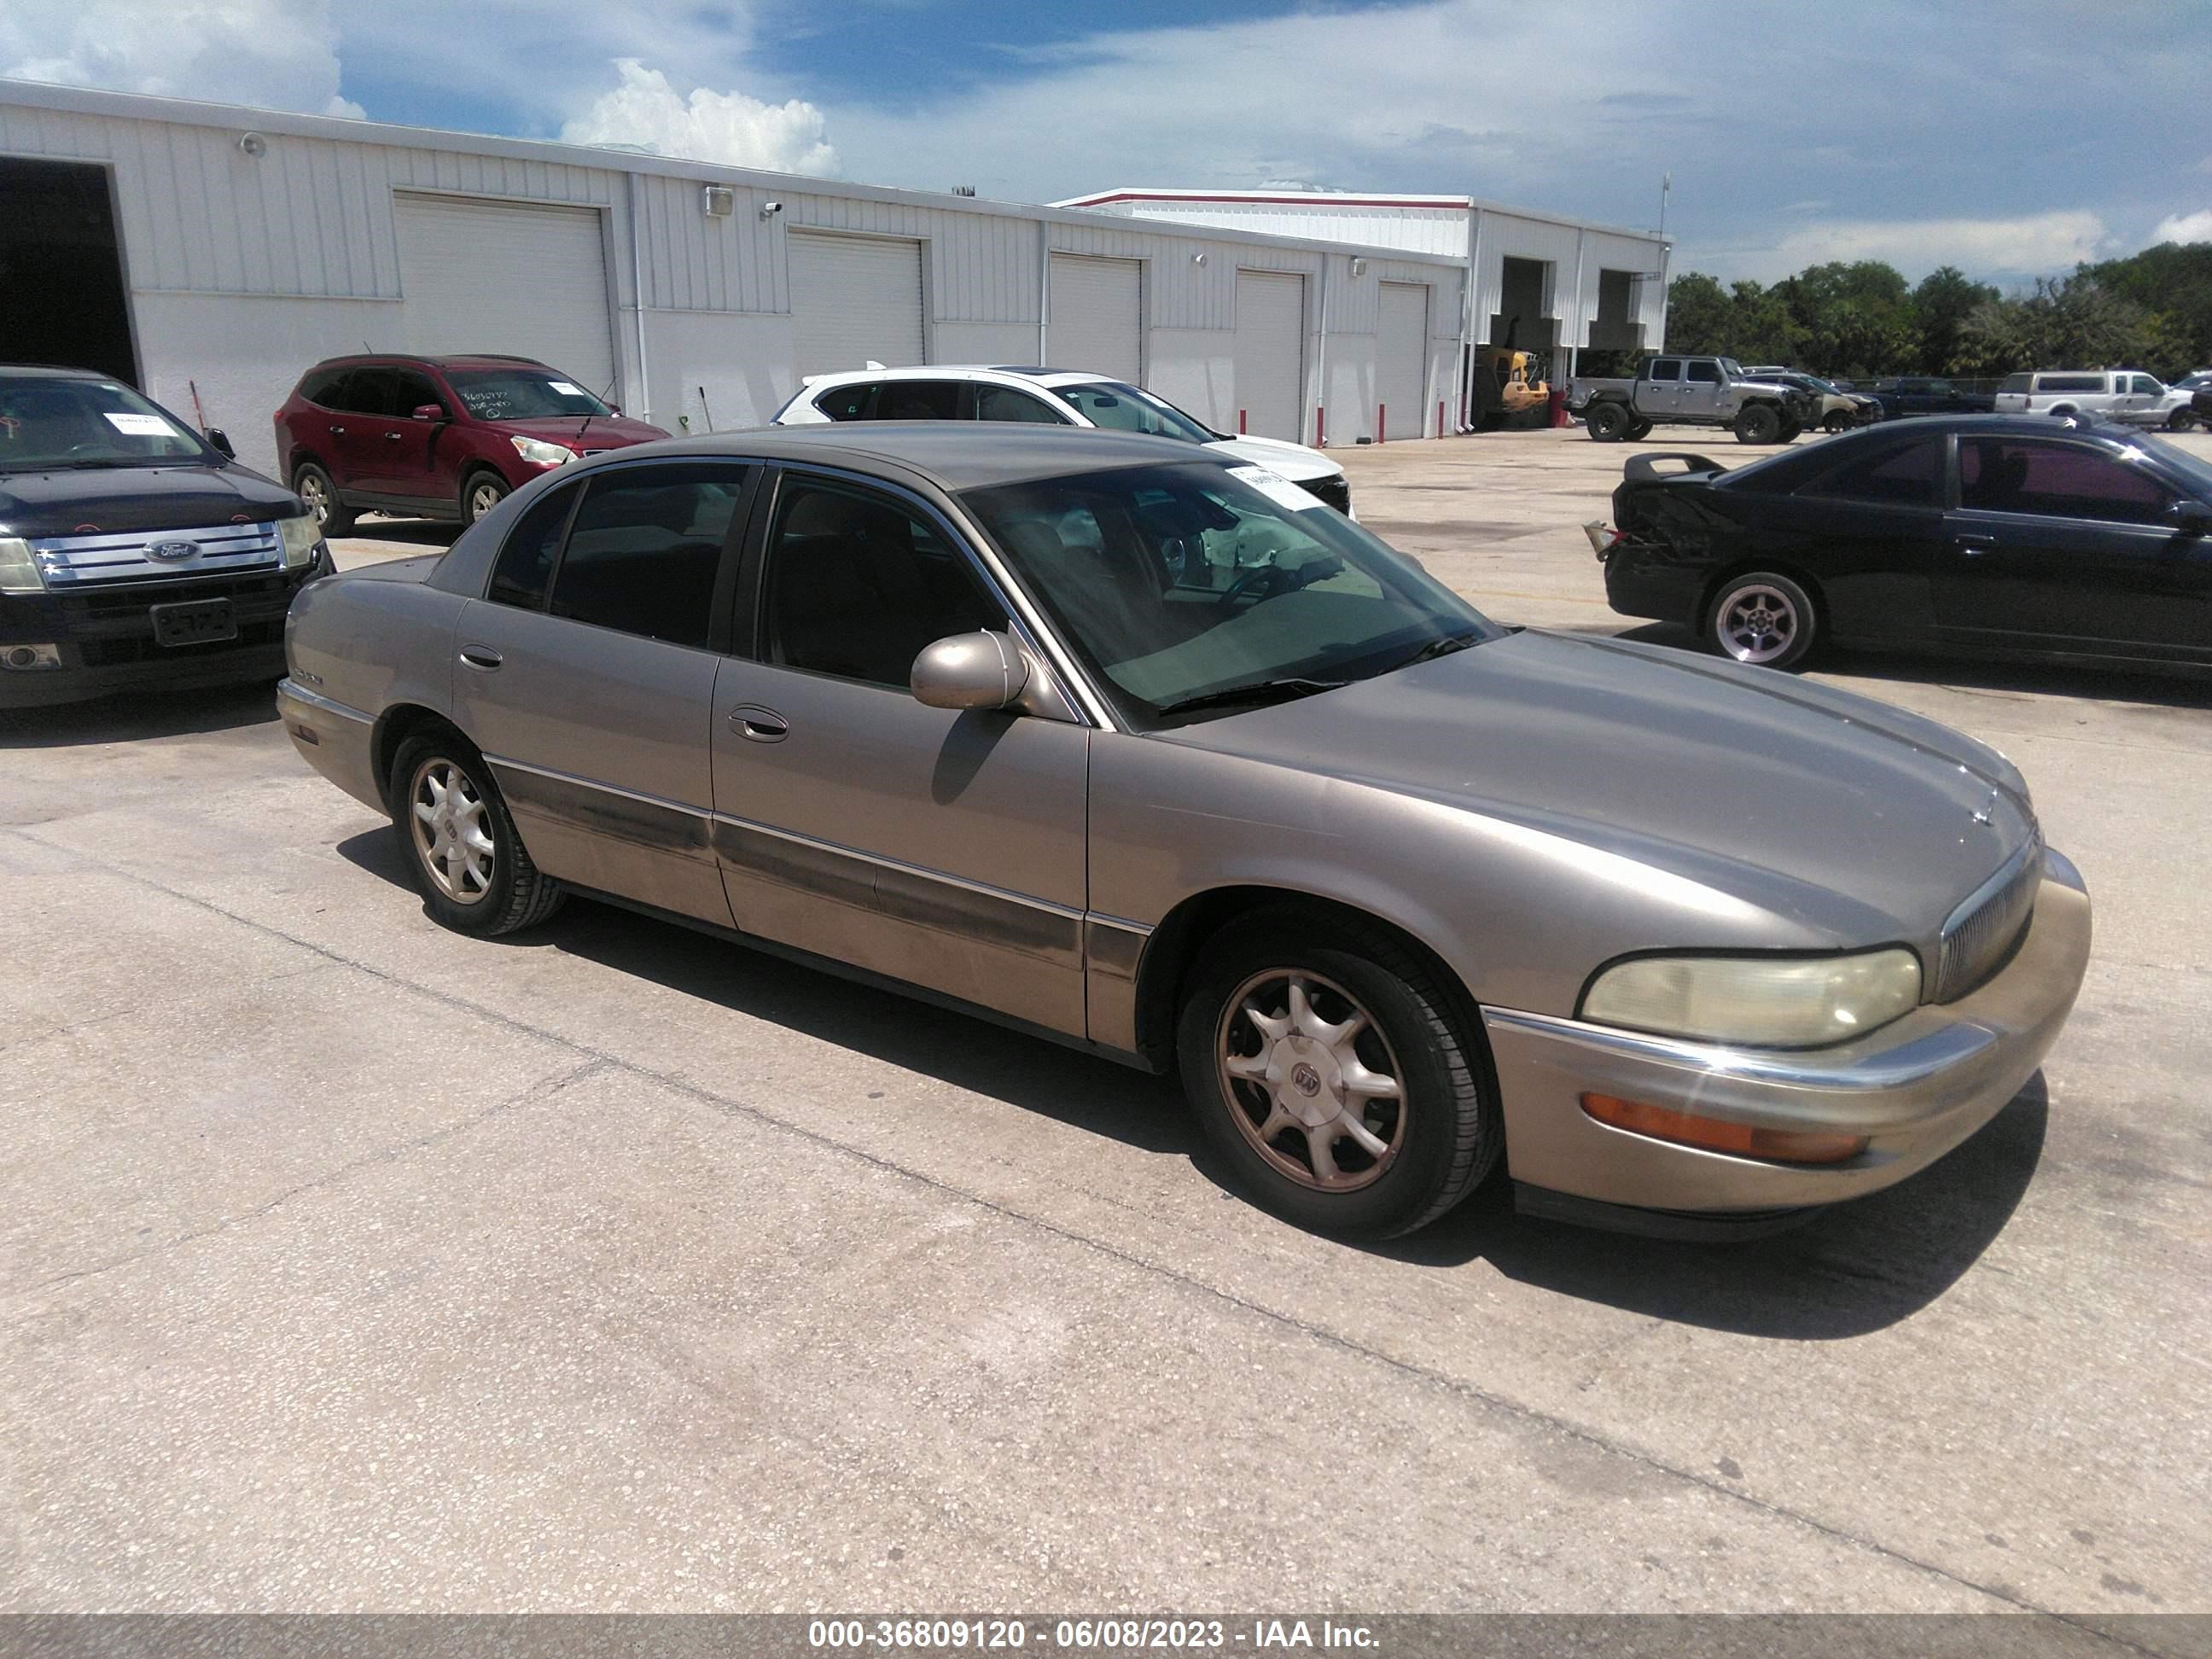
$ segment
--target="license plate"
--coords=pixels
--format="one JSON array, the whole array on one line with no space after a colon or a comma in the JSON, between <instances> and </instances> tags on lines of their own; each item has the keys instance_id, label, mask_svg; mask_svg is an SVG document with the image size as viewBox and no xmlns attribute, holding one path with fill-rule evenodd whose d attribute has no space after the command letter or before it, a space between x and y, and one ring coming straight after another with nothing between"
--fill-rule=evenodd
<instances>
[{"instance_id":1,"label":"license plate","mask_svg":"<svg viewBox=\"0 0 2212 1659\"><path fill-rule=\"evenodd\" d=\"M236 639L238 632L231 602L226 599L155 605L149 608L157 643L166 647L185 646Z\"/></svg>"}]
</instances>

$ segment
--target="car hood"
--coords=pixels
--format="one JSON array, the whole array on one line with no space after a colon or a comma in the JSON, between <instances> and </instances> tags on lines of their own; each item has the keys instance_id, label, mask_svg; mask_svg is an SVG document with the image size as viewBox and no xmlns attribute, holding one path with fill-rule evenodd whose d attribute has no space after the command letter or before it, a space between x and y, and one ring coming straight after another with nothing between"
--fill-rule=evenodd
<instances>
[{"instance_id":1,"label":"car hood","mask_svg":"<svg viewBox=\"0 0 2212 1659\"><path fill-rule=\"evenodd\" d=\"M2019 772L1986 745L1900 708L1783 675L1630 643L1523 631L1341 690L1162 733L1164 740L1280 765L1442 805L1486 820L1493 836L1560 855L1596 853L1588 866L1636 885L1638 866L1697 884L1724 904L1751 904L1791 924L1802 943L1843 945L1929 941L1954 908L2037 831Z\"/></svg>"},{"instance_id":2,"label":"car hood","mask_svg":"<svg viewBox=\"0 0 2212 1659\"><path fill-rule=\"evenodd\" d=\"M1267 468L1288 480L1300 483L1342 474L1342 467L1317 451L1285 441L1244 435L1210 442L1206 447Z\"/></svg>"},{"instance_id":3,"label":"car hood","mask_svg":"<svg viewBox=\"0 0 2212 1659\"><path fill-rule=\"evenodd\" d=\"M0 532L27 538L85 533L181 529L296 516L306 510L290 491L241 465L180 464L159 466L0 473Z\"/></svg>"},{"instance_id":4,"label":"car hood","mask_svg":"<svg viewBox=\"0 0 2212 1659\"><path fill-rule=\"evenodd\" d=\"M671 434L658 428L625 416L594 416L586 423L579 416L564 416L548 419L502 421L494 424L498 431L558 443L586 453L665 439Z\"/></svg>"}]
</instances>

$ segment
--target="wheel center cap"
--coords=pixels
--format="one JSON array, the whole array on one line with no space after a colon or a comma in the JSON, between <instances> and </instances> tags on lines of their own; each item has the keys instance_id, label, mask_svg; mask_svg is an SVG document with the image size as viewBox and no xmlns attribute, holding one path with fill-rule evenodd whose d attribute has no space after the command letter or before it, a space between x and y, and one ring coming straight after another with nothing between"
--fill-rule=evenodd
<instances>
[{"instance_id":1,"label":"wheel center cap","mask_svg":"<svg viewBox=\"0 0 2212 1659\"><path fill-rule=\"evenodd\" d=\"M1302 1095L1311 1096L1318 1093L1321 1085L1319 1074L1311 1065L1302 1061L1292 1068L1291 1078L1293 1085Z\"/></svg>"},{"instance_id":2,"label":"wheel center cap","mask_svg":"<svg viewBox=\"0 0 2212 1659\"><path fill-rule=\"evenodd\" d=\"M1325 1046L1304 1035L1291 1035L1277 1042L1268 1071L1276 1099L1285 1111L1309 1127L1317 1127L1333 1121L1342 1110L1338 1085L1341 1071L1334 1057Z\"/></svg>"}]
</instances>

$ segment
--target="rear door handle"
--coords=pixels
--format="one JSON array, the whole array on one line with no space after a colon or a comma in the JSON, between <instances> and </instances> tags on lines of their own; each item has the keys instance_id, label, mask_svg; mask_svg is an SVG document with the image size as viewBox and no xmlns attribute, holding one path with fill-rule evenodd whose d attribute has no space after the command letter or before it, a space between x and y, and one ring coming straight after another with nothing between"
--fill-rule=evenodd
<instances>
[{"instance_id":1,"label":"rear door handle","mask_svg":"<svg viewBox=\"0 0 2212 1659\"><path fill-rule=\"evenodd\" d=\"M728 718L730 725L747 739L762 743L781 742L788 734L788 725L780 714L760 705L741 705L731 711Z\"/></svg>"},{"instance_id":2,"label":"rear door handle","mask_svg":"<svg viewBox=\"0 0 2212 1659\"><path fill-rule=\"evenodd\" d=\"M472 644L462 647L459 653L459 659L463 665L482 672L490 672L498 669L503 662L502 654L495 649L480 645Z\"/></svg>"}]
</instances>

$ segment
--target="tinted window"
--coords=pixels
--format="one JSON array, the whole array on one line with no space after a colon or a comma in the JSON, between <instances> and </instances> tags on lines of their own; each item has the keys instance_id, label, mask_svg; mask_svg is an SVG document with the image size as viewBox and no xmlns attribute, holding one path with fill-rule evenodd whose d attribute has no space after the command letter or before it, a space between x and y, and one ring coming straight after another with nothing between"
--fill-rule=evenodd
<instances>
[{"instance_id":1,"label":"tinted window","mask_svg":"<svg viewBox=\"0 0 2212 1659\"><path fill-rule=\"evenodd\" d=\"M329 406L340 411L376 416L388 416L394 412L394 374L386 368L357 368L346 371L334 391L334 400Z\"/></svg>"},{"instance_id":2,"label":"tinted window","mask_svg":"<svg viewBox=\"0 0 2212 1659\"><path fill-rule=\"evenodd\" d=\"M981 383L976 386L976 419L987 421L1072 425L1064 416L1053 410L1037 398L1013 388Z\"/></svg>"},{"instance_id":3,"label":"tinted window","mask_svg":"<svg viewBox=\"0 0 2212 1659\"><path fill-rule=\"evenodd\" d=\"M941 637L1007 625L1004 611L986 599L961 554L926 520L890 499L863 489L792 476L781 489L768 551L765 651L769 661L841 678L903 689L921 650Z\"/></svg>"},{"instance_id":4,"label":"tinted window","mask_svg":"<svg viewBox=\"0 0 2212 1659\"><path fill-rule=\"evenodd\" d=\"M335 408L340 406L335 402L337 388L346 372L342 369L324 369L312 372L302 379L299 394L307 400L324 407Z\"/></svg>"},{"instance_id":5,"label":"tinted window","mask_svg":"<svg viewBox=\"0 0 2212 1659\"><path fill-rule=\"evenodd\" d=\"M2134 393L2160 396L2165 388L2154 379L2147 375L2138 374L2132 377L2132 390Z\"/></svg>"},{"instance_id":6,"label":"tinted window","mask_svg":"<svg viewBox=\"0 0 2212 1659\"><path fill-rule=\"evenodd\" d=\"M680 645L702 647L708 643L714 591L721 554L744 483L745 469L720 462L623 468L593 478L570 527L555 578L550 608L553 615Z\"/></svg>"},{"instance_id":7,"label":"tinted window","mask_svg":"<svg viewBox=\"0 0 2212 1659\"><path fill-rule=\"evenodd\" d=\"M957 418L961 386L957 381L887 381L882 385L872 418L885 421L910 420L949 420Z\"/></svg>"},{"instance_id":8,"label":"tinted window","mask_svg":"<svg viewBox=\"0 0 2212 1659\"><path fill-rule=\"evenodd\" d=\"M526 512L514 529L495 566L487 596L495 602L531 609L541 609L563 530L581 489L572 484L550 492Z\"/></svg>"},{"instance_id":9,"label":"tinted window","mask_svg":"<svg viewBox=\"0 0 2212 1659\"><path fill-rule=\"evenodd\" d=\"M2046 374L2039 377L2039 389L2044 392L2101 393L2105 389L2105 378L2100 374Z\"/></svg>"},{"instance_id":10,"label":"tinted window","mask_svg":"<svg viewBox=\"0 0 2212 1659\"><path fill-rule=\"evenodd\" d=\"M1719 366L1715 362L1705 361L1692 361L1686 364L1684 378L1688 382L1702 384L1719 384L1721 380Z\"/></svg>"},{"instance_id":11,"label":"tinted window","mask_svg":"<svg viewBox=\"0 0 2212 1659\"><path fill-rule=\"evenodd\" d=\"M395 374L395 412L402 416L411 416L416 408L428 404L443 405L444 400L434 382L425 374L411 368L399 368Z\"/></svg>"},{"instance_id":12,"label":"tinted window","mask_svg":"<svg viewBox=\"0 0 2212 1659\"><path fill-rule=\"evenodd\" d=\"M1960 442L1961 507L1982 510L2147 523L2162 521L2174 497L2160 481L2140 468L2086 446L2031 439L1967 438Z\"/></svg>"},{"instance_id":13,"label":"tinted window","mask_svg":"<svg viewBox=\"0 0 2212 1659\"><path fill-rule=\"evenodd\" d=\"M1882 446L1870 453L1862 453L1819 477L1802 489L1801 494L1873 503L1928 507L1936 503L1941 466L1941 440L1923 439L1900 446Z\"/></svg>"},{"instance_id":14,"label":"tinted window","mask_svg":"<svg viewBox=\"0 0 2212 1659\"><path fill-rule=\"evenodd\" d=\"M2030 390L2032 376L2024 373L2017 373L2006 377L2001 386L2000 391L2008 393L2025 393Z\"/></svg>"},{"instance_id":15,"label":"tinted window","mask_svg":"<svg viewBox=\"0 0 2212 1659\"><path fill-rule=\"evenodd\" d=\"M834 422L866 420L878 389L877 382L860 382L836 387L822 393L814 400L815 407Z\"/></svg>"},{"instance_id":16,"label":"tinted window","mask_svg":"<svg viewBox=\"0 0 2212 1659\"><path fill-rule=\"evenodd\" d=\"M1655 360L1649 366L1645 378L1651 381L1675 382L1679 380L1680 366L1678 360Z\"/></svg>"}]
</instances>

